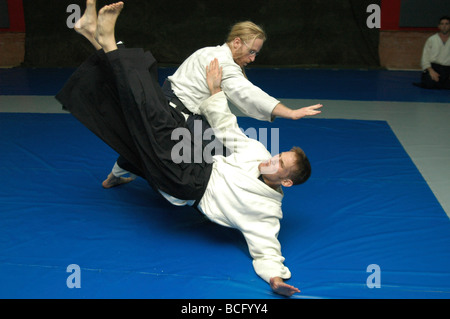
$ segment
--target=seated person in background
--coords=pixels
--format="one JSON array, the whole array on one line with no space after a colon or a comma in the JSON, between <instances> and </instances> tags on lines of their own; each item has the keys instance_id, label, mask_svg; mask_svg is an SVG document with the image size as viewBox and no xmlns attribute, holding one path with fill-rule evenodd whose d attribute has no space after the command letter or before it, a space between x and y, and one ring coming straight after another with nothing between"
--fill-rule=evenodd
<instances>
[{"instance_id":1,"label":"seated person in background","mask_svg":"<svg viewBox=\"0 0 450 319\"><path fill-rule=\"evenodd\" d=\"M450 16L442 16L440 20L438 27L440 31L432 36L426 41L423 51L421 63L423 71L421 81L422 82L414 84L418 86L429 89L450 89L450 42L448 41L450 29Z\"/></svg>"}]
</instances>

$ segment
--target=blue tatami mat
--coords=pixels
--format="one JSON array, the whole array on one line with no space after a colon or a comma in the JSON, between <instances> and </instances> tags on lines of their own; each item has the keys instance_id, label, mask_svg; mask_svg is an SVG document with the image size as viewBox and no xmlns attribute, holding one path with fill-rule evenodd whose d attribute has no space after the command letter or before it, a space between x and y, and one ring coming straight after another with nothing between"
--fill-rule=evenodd
<instances>
[{"instance_id":1,"label":"blue tatami mat","mask_svg":"<svg viewBox=\"0 0 450 319\"><path fill-rule=\"evenodd\" d=\"M241 233L208 222L193 209L173 207L153 192L144 180L139 179L132 183L108 190L101 188L101 182L109 172L117 155L69 114L24 114L2 113L0 117L0 281L0 298L189 298L280 298L271 292L270 287L254 273L247 247ZM302 147L310 158L313 169L312 178L305 184L285 190L283 206L284 217L279 237L286 263L293 275L289 283L303 291L292 298L450 298L450 221L386 122L376 121L305 119L298 121L277 120L273 123L263 123L247 118L239 118L240 126L245 129L251 127L280 128L280 151L295 145ZM80 267L80 288L67 288L68 266L74 264ZM380 288L369 288L366 281L376 274ZM378 265L379 271L371 274L369 265Z\"/></svg>"},{"instance_id":2,"label":"blue tatami mat","mask_svg":"<svg viewBox=\"0 0 450 319\"><path fill-rule=\"evenodd\" d=\"M277 98L308 99L356 100L379 101L418 102L448 103L450 99L450 90L428 90L419 88L412 85L413 82L418 82L420 78L420 71L357 70L347 69L342 70L324 69L282 68L277 69L269 68L249 68L246 72L251 81L271 95ZM0 69L0 95L55 95L73 72L74 69L56 68L15 68L13 69ZM175 67L160 67L159 72L160 84L168 76L174 73Z\"/></svg>"},{"instance_id":3,"label":"blue tatami mat","mask_svg":"<svg viewBox=\"0 0 450 319\"><path fill-rule=\"evenodd\" d=\"M261 69L255 68L248 72L249 77L254 84L263 87L265 91L273 96L281 98L302 99L358 100L371 101L450 103L450 90L429 90L420 88L413 85L414 82L420 82L421 71L390 71L386 70L322 69Z\"/></svg>"}]
</instances>

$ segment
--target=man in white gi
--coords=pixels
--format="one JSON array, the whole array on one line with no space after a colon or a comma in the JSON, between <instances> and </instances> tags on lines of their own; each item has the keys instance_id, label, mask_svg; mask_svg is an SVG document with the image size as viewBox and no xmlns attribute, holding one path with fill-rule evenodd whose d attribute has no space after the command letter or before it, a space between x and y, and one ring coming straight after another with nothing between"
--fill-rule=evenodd
<instances>
[{"instance_id":1,"label":"man in white gi","mask_svg":"<svg viewBox=\"0 0 450 319\"><path fill-rule=\"evenodd\" d=\"M238 127L236 117L230 112L225 94L221 89L222 70L216 58L206 67L205 78L210 96L197 107L214 129L217 138L234 152L229 156L213 156L213 163L192 163L180 166L171 161L169 155L175 142L170 138L171 131L178 127L186 127L182 113L170 106L156 83L156 62L149 52L145 53L135 49L118 49L114 35L115 22L123 6L122 1L104 7L99 11L95 39L101 49L80 67L57 96L58 100L82 122L114 149L124 150L125 156L144 172L145 177L153 187L170 198L194 196L198 198L181 198L187 206L194 203L204 215L217 224L238 229L243 233L253 260L254 271L270 285L274 292L287 296L297 293L298 289L283 282L291 277L289 269L285 266L278 237L282 215L281 204L283 196L282 186L287 187L303 183L309 178L311 170L308 159L299 147L272 157L263 144L246 136ZM303 116L318 114L316 109L306 109ZM197 192L192 193L192 185L200 185ZM116 130L124 133L119 136L115 134ZM127 149L131 143L133 148ZM174 182L176 187L171 189Z\"/></svg>"},{"instance_id":2,"label":"man in white gi","mask_svg":"<svg viewBox=\"0 0 450 319\"><path fill-rule=\"evenodd\" d=\"M223 70L222 88L228 100L247 116L260 120L271 121L276 117L295 119L303 118L303 113L301 109L294 110L287 107L279 101L251 83L246 77L244 68L255 60L263 46L266 36L262 28L249 21L245 21L234 24L228 36L227 42L220 46L203 48L197 51L187 58L172 76L167 77L175 94L188 110L195 114L200 113L198 108L202 101L209 97L209 91L205 81L204 69L212 59L217 58Z\"/></svg>"},{"instance_id":3,"label":"man in white gi","mask_svg":"<svg viewBox=\"0 0 450 319\"><path fill-rule=\"evenodd\" d=\"M422 77L422 82L416 85L429 89L450 89L450 41L448 41L450 32L450 17L446 16L441 17L438 27L439 32L428 38L424 46L421 62L423 72Z\"/></svg>"}]
</instances>

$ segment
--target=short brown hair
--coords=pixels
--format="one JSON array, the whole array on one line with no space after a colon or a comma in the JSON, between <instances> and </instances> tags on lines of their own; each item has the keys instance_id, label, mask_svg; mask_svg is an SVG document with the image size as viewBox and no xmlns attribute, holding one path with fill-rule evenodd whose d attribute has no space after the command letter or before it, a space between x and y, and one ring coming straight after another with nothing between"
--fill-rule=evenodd
<instances>
[{"instance_id":1,"label":"short brown hair","mask_svg":"<svg viewBox=\"0 0 450 319\"><path fill-rule=\"evenodd\" d=\"M309 160L303 150L299 147L293 147L290 151L294 152L297 156L297 159L295 164L295 168L291 173L290 179L291 179L294 185L297 185L302 184L308 180L311 174L311 166Z\"/></svg>"}]
</instances>

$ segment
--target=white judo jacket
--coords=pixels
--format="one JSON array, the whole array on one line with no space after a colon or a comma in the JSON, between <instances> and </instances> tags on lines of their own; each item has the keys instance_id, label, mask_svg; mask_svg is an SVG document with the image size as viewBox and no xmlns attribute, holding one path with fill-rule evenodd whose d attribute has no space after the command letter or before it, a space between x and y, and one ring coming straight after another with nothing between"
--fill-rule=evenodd
<instances>
[{"instance_id":1,"label":"white judo jacket","mask_svg":"<svg viewBox=\"0 0 450 319\"><path fill-rule=\"evenodd\" d=\"M238 126L236 117L230 112L226 97L222 91L210 97L200 105L199 110L206 118L214 130L215 136L225 144L233 153L226 157L218 155L213 157L213 168L207 188L199 204L199 209L212 221L223 226L230 227L240 230L245 237L253 263L254 269L260 277L269 283L271 277L280 277L284 279L289 279L291 275L289 269L283 265L284 259L281 253L281 246L277 238L280 228L280 220L282 216L281 204L283 196L281 187L276 191L257 178L261 176L258 167L261 162L270 159L272 156L262 143L247 137Z\"/></svg>"},{"instance_id":2,"label":"white judo jacket","mask_svg":"<svg viewBox=\"0 0 450 319\"><path fill-rule=\"evenodd\" d=\"M202 114L199 110L199 105L211 95L206 83L206 67L217 57L223 73L221 87L229 101L239 109L246 115L259 120L272 121L272 112L275 107L280 101L272 97L256 86L251 83L244 75L240 66L234 62L231 50L226 43L220 46L203 48L196 51L181 64L174 75L168 77L174 92L184 105L194 114Z\"/></svg>"}]
</instances>

